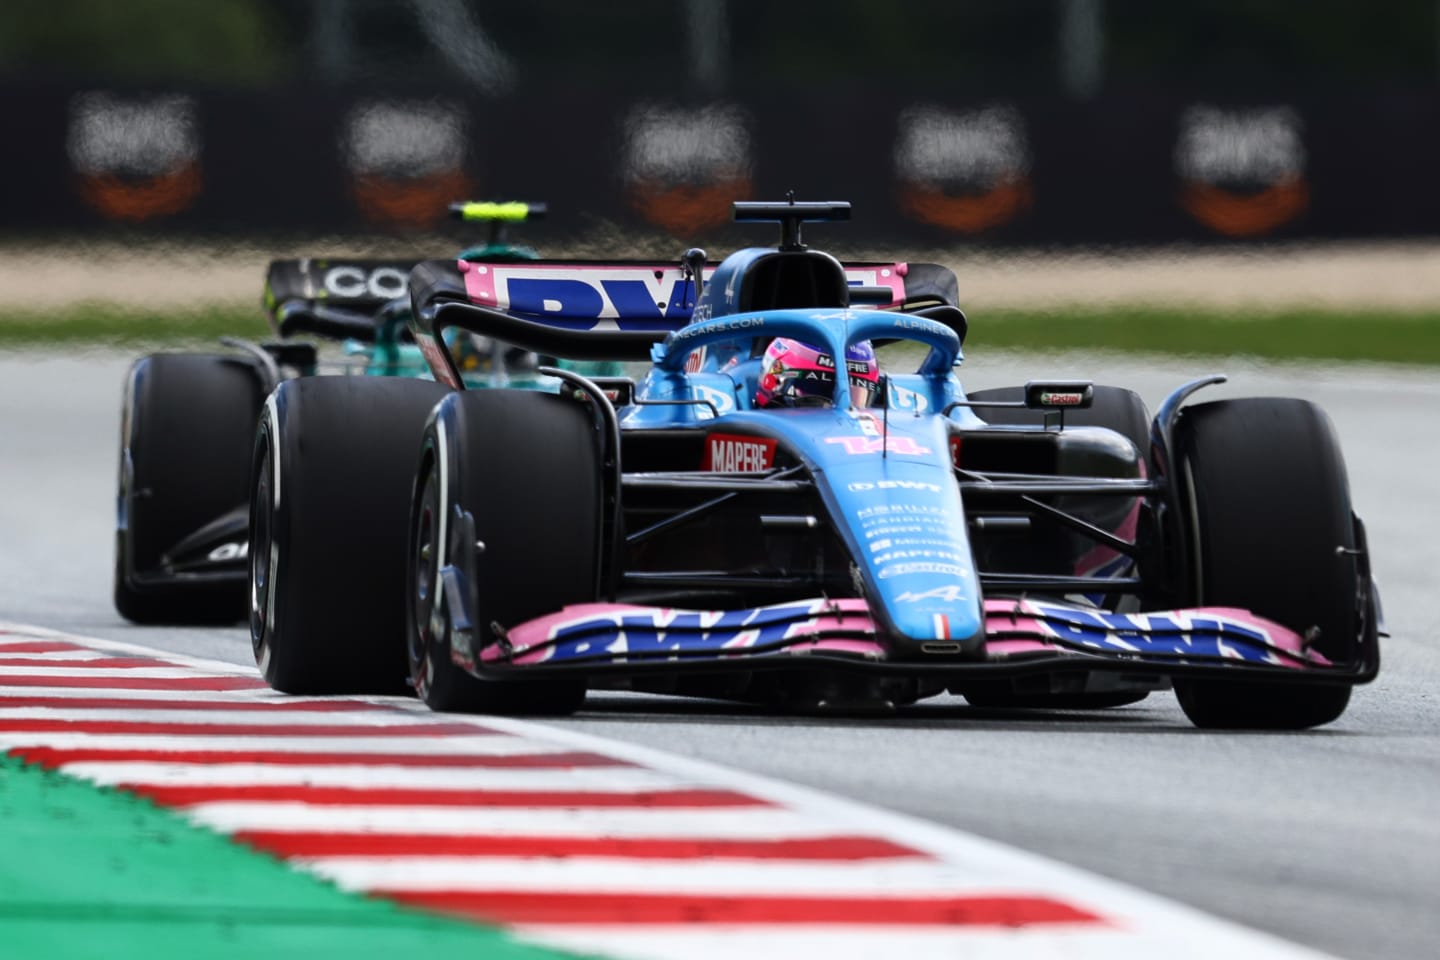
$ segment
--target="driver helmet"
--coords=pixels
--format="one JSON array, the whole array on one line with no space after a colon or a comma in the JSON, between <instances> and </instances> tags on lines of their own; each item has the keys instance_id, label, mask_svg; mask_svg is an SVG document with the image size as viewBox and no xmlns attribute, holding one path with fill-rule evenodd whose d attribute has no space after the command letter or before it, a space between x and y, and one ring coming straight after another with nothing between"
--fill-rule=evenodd
<instances>
[{"instance_id":1,"label":"driver helmet","mask_svg":"<svg viewBox=\"0 0 1440 960\"><path fill-rule=\"evenodd\" d=\"M775 338L764 352L755 403L756 407L797 406L829 406L834 396L835 363L830 356L813 346L788 338ZM879 389L879 366L872 344L868 341L859 341L846 349L846 366L852 404L858 408L872 405Z\"/></svg>"}]
</instances>

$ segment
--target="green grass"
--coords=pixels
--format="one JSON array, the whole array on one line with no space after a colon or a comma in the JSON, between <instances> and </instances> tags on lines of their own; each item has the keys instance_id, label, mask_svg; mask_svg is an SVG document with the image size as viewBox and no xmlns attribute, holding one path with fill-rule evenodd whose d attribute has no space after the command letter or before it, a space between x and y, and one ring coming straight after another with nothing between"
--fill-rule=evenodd
<instances>
[{"instance_id":1,"label":"green grass","mask_svg":"<svg viewBox=\"0 0 1440 960\"><path fill-rule=\"evenodd\" d=\"M1271 359L1386 362L1419 365L1440 365L1440 310L1422 311L1299 308L1272 312L1232 312L1211 308L1115 307L1062 307L1051 310L996 309L972 312L967 352L977 357L991 350L1101 350L1198 356L1249 356ZM213 305L187 310L130 309L103 303L86 303L53 310L0 310L0 349L73 345L122 346L207 342L224 335L263 339L272 335L258 307Z\"/></svg>"},{"instance_id":2,"label":"green grass","mask_svg":"<svg viewBox=\"0 0 1440 960\"><path fill-rule=\"evenodd\" d=\"M104 302L86 302L51 310L23 309L0 309L0 348L93 345L133 346L143 344L168 344L213 341L224 335L266 340L273 335L267 319L258 305L207 305L191 309L156 309L124 307Z\"/></svg>"},{"instance_id":3,"label":"green grass","mask_svg":"<svg viewBox=\"0 0 1440 960\"><path fill-rule=\"evenodd\" d=\"M1160 308L1122 306L1111 308L1068 308L1048 312L1037 310L993 310L971 316L966 352L973 356L996 349L1095 350L1199 356L1250 356L1269 359L1382 362L1427 365L1440 364L1440 311L1310 309L1242 313L1202 308Z\"/></svg>"}]
</instances>

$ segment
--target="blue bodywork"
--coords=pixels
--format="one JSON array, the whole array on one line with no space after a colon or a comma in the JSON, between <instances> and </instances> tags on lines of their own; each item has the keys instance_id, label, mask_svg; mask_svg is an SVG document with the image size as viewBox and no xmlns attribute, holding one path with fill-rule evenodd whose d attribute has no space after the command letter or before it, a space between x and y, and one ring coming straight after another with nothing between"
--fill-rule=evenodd
<instances>
[{"instance_id":1,"label":"blue bodywork","mask_svg":"<svg viewBox=\"0 0 1440 960\"><path fill-rule=\"evenodd\" d=\"M934 414L965 398L953 369L961 361L961 341L952 329L929 318L887 312L849 309L735 312L724 278L736 276L753 256L772 250L744 250L726 259L702 295L699 313L709 316L675 331L653 349L653 367L635 391L637 403L620 411L622 430L688 425L777 439L802 460L860 571L873 609L897 636L918 643L936 640L936 616L947 618L950 639L971 650L983 641L984 619L959 490L954 482L947 420L973 417L968 408L954 407L948 417ZM852 407L846 378L837 378L833 407L757 411L752 408L761 361L745 357L753 341L787 337L820 347L831 356L843 356L849 343L880 339L915 340L931 348L916 374L888 378L891 409L908 405L892 414ZM686 373L687 357L702 348L707 354L701 372ZM644 405L645 400L691 400L693 404Z\"/></svg>"},{"instance_id":2,"label":"blue bodywork","mask_svg":"<svg viewBox=\"0 0 1440 960\"><path fill-rule=\"evenodd\" d=\"M433 262L418 265L411 278L414 337L437 379L465 388L444 334L455 325L553 354L649 361L639 381L594 381L575 393L608 410L621 447L651 432L665 449L704 450L703 460L676 461L653 478L658 488L709 498L706 508L768 482L777 497L801 491L824 517L776 516L772 521L819 524L843 546L846 583L833 594L821 583L834 567L785 587L779 601L688 609L634 605L612 588L606 602L567 608L490 635L468 610L476 586L464 565L445 567L446 599L455 621L451 655L469 671L557 667L674 670L681 662L711 666L827 660L901 671L964 670L986 665L1060 670L1080 659L1118 672L1139 659L1171 669L1326 671L1295 632L1243 610L1200 607L1121 613L1101 606L1107 597L1140 596L1134 527L1142 499L1151 511L1167 510L1168 434L1180 402L1203 381L1180 388L1153 423L1154 451L1104 425L1051 429L1049 418L1070 394L1039 383L1033 408L1046 426L994 426L973 413L958 376L966 320L954 301L954 274L930 264L842 264L826 254L785 245L736 251L716 266L687 253L680 268L666 263L551 261L509 267ZM1066 519L1115 553L1082 570L1068 554L1036 573L979 571L965 499L971 493L1030 500L1036 495L1134 504L1125 536L1072 514ZM831 405L760 409L755 402L765 345L778 336L798 340L836 358L858 342L918 344L925 352L912 372L885 374L881 404L856 408L846 376L835 376ZM988 474L962 468L961 446L979 437L1008 450L1017 443L1075 459L1037 472L1001 465ZM636 570L632 583L666 585L669 566ZM626 576L624 542L603 563L619 568L611 584ZM703 582L707 570L682 562L678 574ZM615 499L625 482L650 482L616 468ZM723 566L714 574L714 591L728 590ZM1137 674L1121 682L1141 685L1162 681ZM629 530L622 541L650 535Z\"/></svg>"},{"instance_id":3,"label":"blue bodywork","mask_svg":"<svg viewBox=\"0 0 1440 960\"><path fill-rule=\"evenodd\" d=\"M952 428L981 423L963 403L965 396L954 370L962 360L962 340L953 325L912 313L850 307L743 310L740 293L748 272L778 254L773 248L746 248L732 254L712 270L697 302L693 298L693 279L669 286L670 332L649 349L651 368L635 387L631 401L617 410L621 432L683 428L773 439L801 462L855 562L873 613L896 643L920 645L945 636L947 652L974 652L984 642L984 612L959 490L955 483L950 448ZM886 409L853 407L845 377L837 378L833 407L756 410L753 404L761 361L754 346L777 337L794 338L841 357L849 344L861 341L914 341L929 349L915 373L888 376ZM606 299L615 304L615 327L631 330L612 283L579 267L567 275L527 277L510 283L509 314L552 326L600 328L604 317L580 318L601 312ZM417 315L432 321L416 324L415 334L440 377L446 373L442 355L433 348L443 336L423 278L416 281ZM844 267L824 253L804 252L818 271L844 277ZM556 307L549 316L521 310L543 301ZM643 312L652 325L658 312L652 300Z\"/></svg>"}]
</instances>

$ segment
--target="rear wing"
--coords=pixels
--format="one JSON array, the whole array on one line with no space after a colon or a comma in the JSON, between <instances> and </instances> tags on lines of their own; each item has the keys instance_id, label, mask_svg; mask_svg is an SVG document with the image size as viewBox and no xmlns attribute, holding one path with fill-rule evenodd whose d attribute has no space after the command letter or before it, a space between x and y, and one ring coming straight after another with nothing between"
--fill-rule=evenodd
<instances>
[{"instance_id":1,"label":"rear wing","mask_svg":"<svg viewBox=\"0 0 1440 960\"><path fill-rule=\"evenodd\" d=\"M396 260L328 258L303 258L272 261L268 268L263 302L276 333L283 337L304 333L338 339L351 338L370 341L375 339L383 308L392 303L408 308L408 278L416 263L414 259Z\"/></svg>"},{"instance_id":2,"label":"rear wing","mask_svg":"<svg viewBox=\"0 0 1440 960\"><path fill-rule=\"evenodd\" d=\"M444 261L423 261L410 273L410 291L416 336L438 378L455 371L438 334L446 327L457 326L543 354L574 359L649 360L652 346L690 321L696 298L696 285L687 267L671 262L556 260L513 262ZM964 319L957 306L958 284L952 271L937 264L853 261L842 263L855 305L909 311L941 306ZM700 271L707 282L718 264L708 262Z\"/></svg>"}]
</instances>

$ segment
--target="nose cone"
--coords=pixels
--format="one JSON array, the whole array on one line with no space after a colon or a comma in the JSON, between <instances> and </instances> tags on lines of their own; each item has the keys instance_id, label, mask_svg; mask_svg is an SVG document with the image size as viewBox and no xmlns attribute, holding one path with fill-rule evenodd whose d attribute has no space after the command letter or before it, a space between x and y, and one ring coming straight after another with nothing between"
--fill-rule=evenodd
<instances>
[{"instance_id":1,"label":"nose cone","mask_svg":"<svg viewBox=\"0 0 1440 960\"><path fill-rule=\"evenodd\" d=\"M816 478L833 499L835 524L850 546L873 612L893 634L896 655L903 658L972 652L983 642L983 611L963 507L950 461L944 423L937 418L899 415L886 419L877 411L835 412L836 428L811 439L816 461L823 465Z\"/></svg>"}]
</instances>

